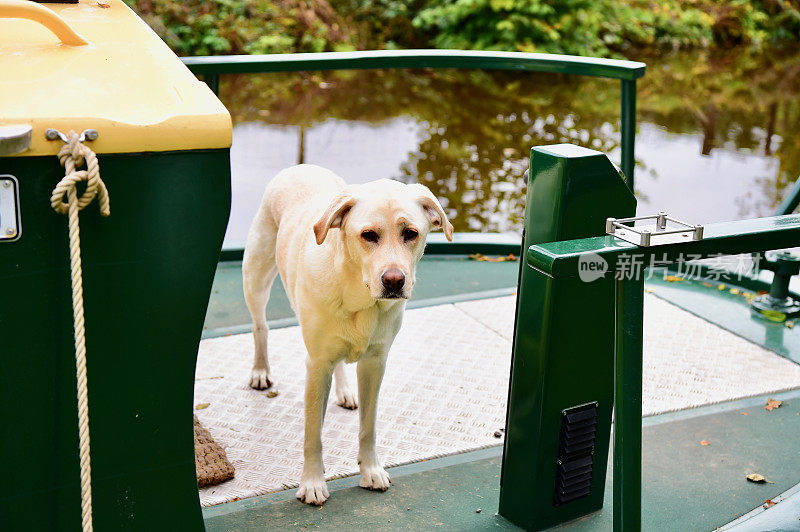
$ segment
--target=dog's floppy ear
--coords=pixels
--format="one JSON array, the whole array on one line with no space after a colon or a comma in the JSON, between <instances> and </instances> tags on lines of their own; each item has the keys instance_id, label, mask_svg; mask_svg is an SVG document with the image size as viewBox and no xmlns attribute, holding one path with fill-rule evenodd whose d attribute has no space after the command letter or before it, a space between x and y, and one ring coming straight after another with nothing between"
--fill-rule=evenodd
<instances>
[{"instance_id":1,"label":"dog's floppy ear","mask_svg":"<svg viewBox=\"0 0 800 532\"><path fill-rule=\"evenodd\" d=\"M416 184L419 194L419 201L425 212L433 227L441 227L443 230L448 241L452 241L452 237L454 229L440 203L430 190L425 186L420 184Z\"/></svg>"},{"instance_id":2,"label":"dog's floppy ear","mask_svg":"<svg viewBox=\"0 0 800 532\"><path fill-rule=\"evenodd\" d=\"M345 216L355 203L355 199L346 192L341 192L331 203L313 227L316 242L319 246L324 242L329 229L334 228L341 228Z\"/></svg>"}]
</instances>

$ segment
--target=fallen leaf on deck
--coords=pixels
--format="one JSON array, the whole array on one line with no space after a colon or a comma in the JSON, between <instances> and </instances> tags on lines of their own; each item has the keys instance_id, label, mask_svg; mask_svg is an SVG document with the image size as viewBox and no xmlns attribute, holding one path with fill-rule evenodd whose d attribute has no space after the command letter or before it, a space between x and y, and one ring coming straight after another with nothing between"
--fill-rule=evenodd
<instances>
[{"instance_id":1,"label":"fallen leaf on deck","mask_svg":"<svg viewBox=\"0 0 800 532\"><path fill-rule=\"evenodd\" d=\"M764 504L765 508L768 508L774 506L776 503L770 499L767 499Z\"/></svg>"},{"instance_id":2,"label":"fallen leaf on deck","mask_svg":"<svg viewBox=\"0 0 800 532\"><path fill-rule=\"evenodd\" d=\"M782 401L770 398L767 402L766 407L765 405L766 410L771 411L776 408L780 407L782 403Z\"/></svg>"},{"instance_id":3,"label":"fallen leaf on deck","mask_svg":"<svg viewBox=\"0 0 800 532\"><path fill-rule=\"evenodd\" d=\"M731 294L738 295L742 292L741 291L735 288L731 288L729 291Z\"/></svg>"},{"instance_id":4,"label":"fallen leaf on deck","mask_svg":"<svg viewBox=\"0 0 800 532\"><path fill-rule=\"evenodd\" d=\"M702 440L700 443L701 446L706 446L710 445L710 442L706 440Z\"/></svg>"},{"instance_id":5,"label":"fallen leaf on deck","mask_svg":"<svg viewBox=\"0 0 800 532\"><path fill-rule=\"evenodd\" d=\"M110 4L106 2L98 1L97 4L99 7L104 8L110 8Z\"/></svg>"},{"instance_id":6,"label":"fallen leaf on deck","mask_svg":"<svg viewBox=\"0 0 800 532\"><path fill-rule=\"evenodd\" d=\"M278 396L280 394L276 391L272 390L270 391L268 391L267 394L266 394L268 398L273 398Z\"/></svg>"},{"instance_id":7,"label":"fallen leaf on deck","mask_svg":"<svg viewBox=\"0 0 800 532\"><path fill-rule=\"evenodd\" d=\"M683 282L686 280L685 279L679 276L667 275L665 275L664 278L667 282Z\"/></svg>"},{"instance_id":8,"label":"fallen leaf on deck","mask_svg":"<svg viewBox=\"0 0 800 532\"><path fill-rule=\"evenodd\" d=\"M200 410L208 408L210 405L210 403L200 403L195 406L196 411L197 410Z\"/></svg>"},{"instance_id":9,"label":"fallen leaf on deck","mask_svg":"<svg viewBox=\"0 0 800 532\"><path fill-rule=\"evenodd\" d=\"M750 482L761 483L765 482L767 483L774 484L774 482L770 481L763 476L763 475L756 473L753 473L746 475L747 480L752 481Z\"/></svg>"},{"instance_id":10,"label":"fallen leaf on deck","mask_svg":"<svg viewBox=\"0 0 800 532\"><path fill-rule=\"evenodd\" d=\"M516 261L517 258L513 253L503 257L489 257L484 255L480 253L475 254L470 254L469 258L476 261L495 262Z\"/></svg>"},{"instance_id":11,"label":"fallen leaf on deck","mask_svg":"<svg viewBox=\"0 0 800 532\"><path fill-rule=\"evenodd\" d=\"M795 324L794 321L786 321L785 324L786 327L790 329L792 329L793 328Z\"/></svg>"},{"instance_id":12,"label":"fallen leaf on deck","mask_svg":"<svg viewBox=\"0 0 800 532\"><path fill-rule=\"evenodd\" d=\"M742 412L741 415L746 416L750 414L747 412Z\"/></svg>"},{"instance_id":13,"label":"fallen leaf on deck","mask_svg":"<svg viewBox=\"0 0 800 532\"><path fill-rule=\"evenodd\" d=\"M726 285L725 284L721 284L716 287L720 290L724 290L726 289Z\"/></svg>"}]
</instances>

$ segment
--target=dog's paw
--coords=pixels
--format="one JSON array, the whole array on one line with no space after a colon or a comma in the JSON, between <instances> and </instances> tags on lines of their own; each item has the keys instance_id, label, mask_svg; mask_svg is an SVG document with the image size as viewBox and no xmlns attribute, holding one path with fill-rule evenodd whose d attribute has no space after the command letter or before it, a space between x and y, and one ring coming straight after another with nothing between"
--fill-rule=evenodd
<instances>
[{"instance_id":1,"label":"dog's paw","mask_svg":"<svg viewBox=\"0 0 800 532\"><path fill-rule=\"evenodd\" d=\"M267 389L273 385L273 382L265 369L253 369L251 373L250 383L249 384L251 388L258 390L262 390Z\"/></svg>"},{"instance_id":2,"label":"dog's paw","mask_svg":"<svg viewBox=\"0 0 800 532\"><path fill-rule=\"evenodd\" d=\"M382 467L377 465L369 467L361 467L361 473L362 477L359 486L372 490L386 491L389 487L391 483L390 477Z\"/></svg>"},{"instance_id":3,"label":"dog's paw","mask_svg":"<svg viewBox=\"0 0 800 532\"><path fill-rule=\"evenodd\" d=\"M346 388L342 390L337 389L336 392L337 401L336 401L338 405L344 408L353 410L357 408L358 406L356 395L350 388Z\"/></svg>"},{"instance_id":4,"label":"dog's paw","mask_svg":"<svg viewBox=\"0 0 800 532\"><path fill-rule=\"evenodd\" d=\"M321 479L301 480L299 488L296 493L296 497L305 503L320 506L329 498L329 492L325 481L322 477Z\"/></svg>"}]
</instances>

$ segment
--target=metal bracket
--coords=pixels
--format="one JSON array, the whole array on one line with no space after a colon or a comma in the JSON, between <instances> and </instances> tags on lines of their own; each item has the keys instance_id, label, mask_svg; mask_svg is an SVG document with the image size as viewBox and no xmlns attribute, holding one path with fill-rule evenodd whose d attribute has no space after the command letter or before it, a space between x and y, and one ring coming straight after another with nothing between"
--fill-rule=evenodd
<instances>
[{"instance_id":1,"label":"metal bracket","mask_svg":"<svg viewBox=\"0 0 800 532\"><path fill-rule=\"evenodd\" d=\"M19 208L19 187L17 179L13 175L7 174L0 174L0 242L9 242L18 240L22 232Z\"/></svg>"},{"instance_id":2,"label":"metal bracket","mask_svg":"<svg viewBox=\"0 0 800 532\"><path fill-rule=\"evenodd\" d=\"M48 128L45 132L45 137L49 140L57 140L59 139L66 143L70 142L67 136L56 129ZM98 130L91 129L87 129L80 133L79 137L79 141L83 142L87 140L92 141L97 139L99 135Z\"/></svg>"},{"instance_id":3,"label":"metal bracket","mask_svg":"<svg viewBox=\"0 0 800 532\"><path fill-rule=\"evenodd\" d=\"M606 233L642 247L647 247L685 242L690 238L695 242L703 239L703 226L688 224L679 220L669 217L666 212L661 211L656 215L620 219L610 218L606 220ZM634 227L626 224L646 220L655 220L655 224Z\"/></svg>"}]
</instances>

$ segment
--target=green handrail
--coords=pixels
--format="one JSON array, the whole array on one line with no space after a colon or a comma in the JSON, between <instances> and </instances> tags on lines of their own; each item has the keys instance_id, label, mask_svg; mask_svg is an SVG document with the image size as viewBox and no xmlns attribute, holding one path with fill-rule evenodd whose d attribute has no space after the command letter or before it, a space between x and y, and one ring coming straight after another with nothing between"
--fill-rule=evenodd
<instances>
[{"instance_id":1,"label":"green handrail","mask_svg":"<svg viewBox=\"0 0 800 532\"><path fill-rule=\"evenodd\" d=\"M434 68L509 70L517 71L558 73L590 76L621 80L621 157L622 169L627 177L628 186L633 190L636 98L636 80L644 75L646 65L640 62L553 54L487 51L438 50L381 50L373 51L308 53L290 54L185 57L181 59L194 74L204 75L204 80L216 94L219 90L219 74L260 73L322 70Z\"/></svg>"}]
</instances>

